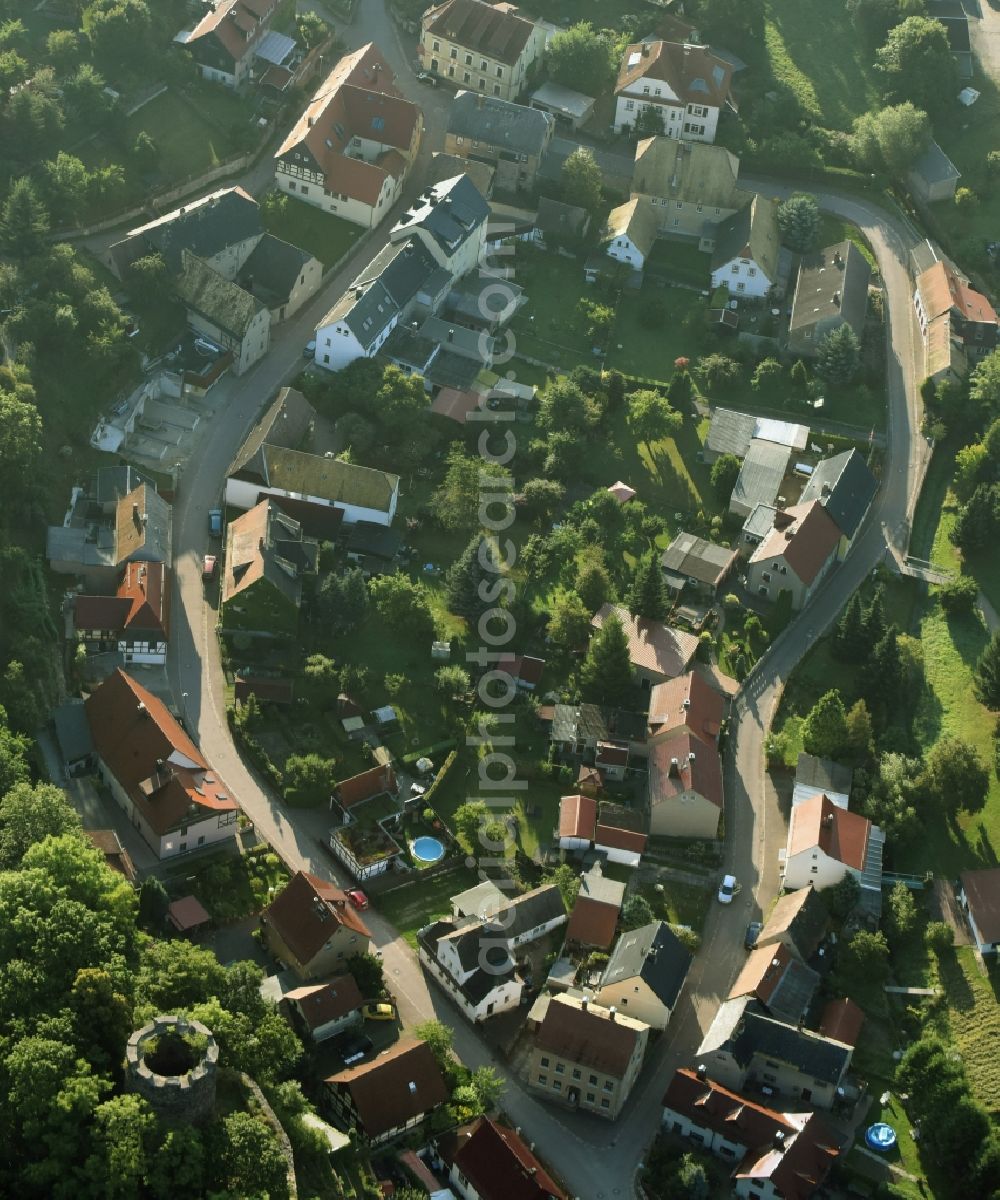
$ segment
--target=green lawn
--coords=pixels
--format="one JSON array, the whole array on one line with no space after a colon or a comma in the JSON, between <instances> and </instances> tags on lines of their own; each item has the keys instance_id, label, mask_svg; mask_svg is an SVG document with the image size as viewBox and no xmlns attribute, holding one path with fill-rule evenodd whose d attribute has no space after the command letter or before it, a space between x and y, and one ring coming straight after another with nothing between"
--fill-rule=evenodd
<instances>
[{"instance_id":1,"label":"green lawn","mask_svg":"<svg viewBox=\"0 0 1000 1200\"><path fill-rule=\"evenodd\" d=\"M1000 192L987 174L986 155L997 147L995 134L1000 117L1000 92L991 78L978 71L973 85L981 94L973 108L960 110L953 118L940 121L935 127L935 136L939 144L962 174L959 186L971 189L981 201L974 209L959 209L951 202L942 201L932 206L933 213L954 241L956 250L969 260L962 265L972 270L982 258L984 240L995 241L1000 220Z\"/></svg>"},{"instance_id":2,"label":"green lawn","mask_svg":"<svg viewBox=\"0 0 1000 1200\"><path fill-rule=\"evenodd\" d=\"M980 971L971 947L960 947L953 956L946 956L941 963L941 979L945 989L948 1019L952 1036L960 1052L973 1092L995 1117L1000 1111L1000 1056L996 1053L1000 1040L1000 1007L996 992L1000 984L994 965L992 976L984 976Z\"/></svg>"},{"instance_id":3,"label":"green lawn","mask_svg":"<svg viewBox=\"0 0 1000 1200\"><path fill-rule=\"evenodd\" d=\"M697 292L684 288L660 287L648 282L638 291L626 290L623 294L610 340L606 366L633 375L654 380L668 381L674 372L674 361L679 356L696 357L698 349L696 337L685 328L684 321L692 311L704 309L704 302ZM645 326L639 316L647 314L652 307L658 317L653 328Z\"/></svg>"},{"instance_id":4,"label":"green lawn","mask_svg":"<svg viewBox=\"0 0 1000 1200\"><path fill-rule=\"evenodd\" d=\"M842 5L823 0L766 0L766 47L771 69L778 83L788 88L796 97L808 116L820 123L834 128L849 129L853 118L876 104L878 100L872 54L858 34L856 27L845 15Z\"/></svg>"},{"instance_id":5,"label":"green lawn","mask_svg":"<svg viewBox=\"0 0 1000 1200\"><path fill-rule=\"evenodd\" d=\"M309 251L328 269L345 254L364 232L362 227L294 199L288 199L279 209L267 208L263 210L267 229L273 235Z\"/></svg>"},{"instance_id":6,"label":"green lawn","mask_svg":"<svg viewBox=\"0 0 1000 1200\"><path fill-rule=\"evenodd\" d=\"M647 270L654 274L660 274L700 288L706 287L711 273L711 257L707 252L701 251L696 241L684 241L661 238L656 242L647 262Z\"/></svg>"},{"instance_id":7,"label":"green lawn","mask_svg":"<svg viewBox=\"0 0 1000 1200\"><path fill-rule=\"evenodd\" d=\"M189 102L172 88L144 106L128 120L126 127L127 144L131 145L139 133L144 131L150 135L161 152L159 172L163 178L181 180L214 167L236 152L232 126L250 119L246 107L233 96L219 95L224 89L198 89ZM202 111L219 123L217 127L212 120L201 116Z\"/></svg>"},{"instance_id":8,"label":"green lawn","mask_svg":"<svg viewBox=\"0 0 1000 1200\"><path fill-rule=\"evenodd\" d=\"M651 905L655 917L671 924L686 925L700 934L712 899L713 889L711 884L702 887L663 878L656 886L651 884L641 887L641 893ZM662 892L657 891L655 887L662 887Z\"/></svg>"},{"instance_id":9,"label":"green lawn","mask_svg":"<svg viewBox=\"0 0 1000 1200\"><path fill-rule=\"evenodd\" d=\"M477 874L465 866L428 878L418 878L376 898L374 903L378 910L396 929L412 948L416 949L416 933L426 925L439 918L450 914L450 897L465 890L479 882Z\"/></svg>"}]
</instances>

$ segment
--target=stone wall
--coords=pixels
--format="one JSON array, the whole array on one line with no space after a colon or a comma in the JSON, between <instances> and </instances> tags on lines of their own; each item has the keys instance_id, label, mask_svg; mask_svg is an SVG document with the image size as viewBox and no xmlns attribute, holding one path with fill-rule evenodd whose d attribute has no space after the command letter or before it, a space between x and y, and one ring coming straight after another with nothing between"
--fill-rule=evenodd
<instances>
[{"instance_id":1,"label":"stone wall","mask_svg":"<svg viewBox=\"0 0 1000 1200\"><path fill-rule=\"evenodd\" d=\"M219 1049L211 1032L200 1022L181 1017L165 1015L157 1017L130 1036L126 1052L128 1087L147 1100L158 1116L168 1121L199 1122L209 1118L214 1110ZM145 1056L153 1040L171 1032L181 1036L192 1034L207 1039L207 1046L199 1061L183 1075L158 1075L145 1063Z\"/></svg>"}]
</instances>

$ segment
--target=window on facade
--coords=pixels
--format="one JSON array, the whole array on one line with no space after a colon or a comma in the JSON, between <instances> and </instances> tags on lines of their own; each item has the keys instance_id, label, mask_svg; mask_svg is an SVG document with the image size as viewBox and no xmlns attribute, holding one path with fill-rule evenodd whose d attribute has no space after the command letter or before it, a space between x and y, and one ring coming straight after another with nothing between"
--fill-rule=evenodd
<instances>
[{"instance_id":1,"label":"window on facade","mask_svg":"<svg viewBox=\"0 0 1000 1200\"><path fill-rule=\"evenodd\" d=\"M556 1073L561 1075L565 1073L565 1066L561 1063L557 1063L555 1069Z\"/></svg>"},{"instance_id":2,"label":"window on facade","mask_svg":"<svg viewBox=\"0 0 1000 1200\"><path fill-rule=\"evenodd\" d=\"M614 1084L612 1080L608 1080L604 1082L603 1087L604 1090L609 1092L613 1090Z\"/></svg>"},{"instance_id":3,"label":"window on facade","mask_svg":"<svg viewBox=\"0 0 1000 1200\"><path fill-rule=\"evenodd\" d=\"M598 1078L596 1074L590 1074L587 1082L591 1085L596 1085L598 1082Z\"/></svg>"},{"instance_id":4,"label":"window on facade","mask_svg":"<svg viewBox=\"0 0 1000 1200\"><path fill-rule=\"evenodd\" d=\"M586 1098L587 1103L594 1104L596 1100L595 1094L591 1092L592 1093L587 1093Z\"/></svg>"},{"instance_id":5,"label":"window on facade","mask_svg":"<svg viewBox=\"0 0 1000 1200\"><path fill-rule=\"evenodd\" d=\"M485 72L488 68L488 63L486 59L482 59L480 63L480 70Z\"/></svg>"},{"instance_id":6,"label":"window on facade","mask_svg":"<svg viewBox=\"0 0 1000 1200\"><path fill-rule=\"evenodd\" d=\"M747 272L749 277L755 277L757 273L756 268L750 267Z\"/></svg>"},{"instance_id":7,"label":"window on facade","mask_svg":"<svg viewBox=\"0 0 1000 1200\"><path fill-rule=\"evenodd\" d=\"M679 226L680 222L679 218L675 217L672 222L672 225L675 227Z\"/></svg>"},{"instance_id":8,"label":"window on facade","mask_svg":"<svg viewBox=\"0 0 1000 1200\"><path fill-rule=\"evenodd\" d=\"M573 1069L572 1074L572 1078L575 1080L581 1080L581 1071L578 1069Z\"/></svg>"},{"instance_id":9,"label":"window on facade","mask_svg":"<svg viewBox=\"0 0 1000 1200\"><path fill-rule=\"evenodd\" d=\"M463 72L463 82L468 84L471 80L471 76L469 72Z\"/></svg>"},{"instance_id":10,"label":"window on facade","mask_svg":"<svg viewBox=\"0 0 1000 1200\"><path fill-rule=\"evenodd\" d=\"M550 1060L546 1057L540 1057L540 1066L547 1068L550 1064Z\"/></svg>"},{"instance_id":11,"label":"window on facade","mask_svg":"<svg viewBox=\"0 0 1000 1200\"><path fill-rule=\"evenodd\" d=\"M288 191L296 191L297 189L296 185L293 181L288 181Z\"/></svg>"},{"instance_id":12,"label":"window on facade","mask_svg":"<svg viewBox=\"0 0 1000 1200\"><path fill-rule=\"evenodd\" d=\"M647 97L650 93L650 87L648 86L644 86L643 89L643 95L647 95Z\"/></svg>"},{"instance_id":13,"label":"window on facade","mask_svg":"<svg viewBox=\"0 0 1000 1200\"><path fill-rule=\"evenodd\" d=\"M503 68L499 66L496 69L496 74L497 78L503 78Z\"/></svg>"},{"instance_id":14,"label":"window on facade","mask_svg":"<svg viewBox=\"0 0 1000 1200\"><path fill-rule=\"evenodd\" d=\"M740 269L738 263L734 263L731 267L731 274L738 274Z\"/></svg>"},{"instance_id":15,"label":"window on facade","mask_svg":"<svg viewBox=\"0 0 1000 1200\"><path fill-rule=\"evenodd\" d=\"M472 64L473 58L471 54L465 54L465 64L471 66Z\"/></svg>"},{"instance_id":16,"label":"window on facade","mask_svg":"<svg viewBox=\"0 0 1000 1200\"><path fill-rule=\"evenodd\" d=\"M761 575L764 582L770 582L772 577L770 573L765 572Z\"/></svg>"},{"instance_id":17,"label":"window on facade","mask_svg":"<svg viewBox=\"0 0 1000 1200\"><path fill-rule=\"evenodd\" d=\"M432 50L436 52L440 51L440 45L439 41L435 40L432 43Z\"/></svg>"},{"instance_id":18,"label":"window on facade","mask_svg":"<svg viewBox=\"0 0 1000 1200\"><path fill-rule=\"evenodd\" d=\"M496 96L500 96L501 92L501 88L499 84L495 84L493 88L493 94Z\"/></svg>"},{"instance_id":19,"label":"window on facade","mask_svg":"<svg viewBox=\"0 0 1000 1200\"><path fill-rule=\"evenodd\" d=\"M543 1086L548 1086L548 1077L544 1074L539 1074L537 1078L538 1083Z\"/></svg>"},{"instance_id":20,"label":"window on facade","mask_svg":"<svg viewBox=\"0 0 1000 1200\"><path fill-rule=\"evenodd\" d=\"M606 1098L601 1098L601 1108L610 1108L610 1101Z\"/></svg>"},{"instance_id":21,"label":"window on facade","mask_svg":"<svg viewBox=\"0 0 1000 1200\"><path fill-rule=\"evenodd\" d=\"M455 70L454 66L449 66L448 70L448 74L450 78L454 78Z\"/></svg>"},{"instance_id":22,"label":"window on facade","mask_svg":"<svg viewBox=\"0 0 1000 1200\"><path fill-rule=\"evenodd\" d=\"M308 186L303 184L301 187L301 192L303 195L308 194L309 190Z\"/></svg>"},{"instance_id":23,"label":"window on facade","mask_svg":"<svg viewBox=\"0 0 1000 1200\"><path fill-rule=\"evenodd\" d=\"M457 51L454 47L450 51L450 59L457 59Z\"/></svg>"},{"instance_id":24,"label":"window on facade","mask_svg":"<svg viewBox=\"0 0 1000 1200\"><path fill-rule=\"evenodd\" d=\"M737 291L741 292L745 290L746 286L745 282L740 281L737 285Z\"/></svg>"},{"instance_id":25,"label":"window on facade","mask_svg":"<svg viewBox=\"0 0 1000 1200\"><path fill-rule=\"evenodd\" d=\"M552 1086L554 1091L562 1091L562 1082L559 1080L555 1080Z\"/></svg>"},{"instance_id":26,"label":"window on facade","mask_svg":"<svg viewBox=\"0 0 1000 1200\"><path fill-rule=\"evenodd\" d=\"M486 82L485 78L480 77L478 84L478 88L481 90L485 90Z\"/></svg>"}]
</instances>

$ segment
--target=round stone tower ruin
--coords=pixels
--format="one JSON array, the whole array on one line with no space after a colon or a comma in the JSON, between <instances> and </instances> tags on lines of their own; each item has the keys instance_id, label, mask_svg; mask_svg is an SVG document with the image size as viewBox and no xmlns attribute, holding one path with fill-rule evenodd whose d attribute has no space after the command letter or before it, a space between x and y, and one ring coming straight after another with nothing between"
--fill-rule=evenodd
<instances>
[{"instance_id":1,"label":"round stone tower ruin","mask_svg":"<svg viewBox=\"0 0 1000 1200\"><path fill-rule=\"evenodd\" d=\"M161 1014L129 1037L126 1051L128 1084L130 1089L144 1098L161 1119L174 1122L198 1123L211 1116L215 1104L218 1046L211 1032L202 1023L183 1017Z\"/></svg>"}]
</instances>

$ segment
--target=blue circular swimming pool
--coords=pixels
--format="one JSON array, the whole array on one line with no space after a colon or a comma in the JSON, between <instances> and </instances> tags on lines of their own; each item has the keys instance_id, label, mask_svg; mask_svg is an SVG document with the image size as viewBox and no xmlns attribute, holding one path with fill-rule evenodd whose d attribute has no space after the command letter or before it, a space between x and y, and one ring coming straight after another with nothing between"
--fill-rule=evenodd
<instances>
[{"instance_id":1,"label":"blue circular swimming pool","mask_svg":"<svg viewBox=\"0 0 1000 1200\"><path fill-rule=\"evenodd\" d=\"M413 856L423 862L431 863L437 861L443 857L445 851L442 843L439 839L429 836L422 836L415 839L412 844Z\"/></svg>"},{"instance_id":2,"label":"blue circular swimming pool","mask_svg":"<svg viewBox=\"0 0 1000 1200\"><path fill-rule=\"evenodd\" d=\"M870 1126L866 1132L865 1139L871 1149L884 1152L890 1150L895 1146L897 1139L895 1131L891 1126L883 1122L879 1122Z\"/></svg>"}]
</instances>

